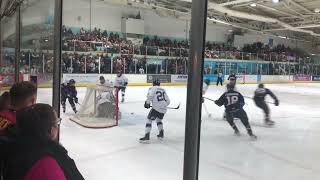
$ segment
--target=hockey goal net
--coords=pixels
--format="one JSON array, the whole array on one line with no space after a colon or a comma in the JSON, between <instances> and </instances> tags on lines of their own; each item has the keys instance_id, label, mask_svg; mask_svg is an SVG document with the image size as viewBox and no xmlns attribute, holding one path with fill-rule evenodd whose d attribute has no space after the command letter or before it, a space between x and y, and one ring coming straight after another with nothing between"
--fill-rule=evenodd
<instances>
[{"instance_id":1,"label":"hockey goal net","mask_svg":"<svg viewBox=\"0 0 320 180\"><path fill-rule=\"evenodd\" d=\"M121 113L119 112L118 101L118 96L117 89L112 87L97 86L95 87L87 87L86 93L83 101L77 114L71 118L71 120L85 127L90 128L105 128L117 126L119 118L121 118Z\"/></svg>"}]
</instances>

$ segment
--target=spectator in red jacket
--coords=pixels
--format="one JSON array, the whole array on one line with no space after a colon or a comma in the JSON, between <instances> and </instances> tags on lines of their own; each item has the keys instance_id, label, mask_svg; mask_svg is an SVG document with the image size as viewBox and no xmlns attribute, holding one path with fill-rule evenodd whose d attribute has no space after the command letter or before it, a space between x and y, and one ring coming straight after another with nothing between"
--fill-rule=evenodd
<instances>
[{"instance_id":1,"label":"spectator in red jacket","mask_svg":"<svg viewBox=\"0 0 320 180\"><path fill-rule=\"evenodd\" d=\"M58 129L61 119L57 117L57 114L51 106L46 104L36 104L17 112L17 122L16 127L18 132L14 141L6 146L3 153L6 154L4 161L4 180L84 180L81 174L78 170L73 159L70 158L65 148L57 142Z\"/></svg>"}]
</instances>

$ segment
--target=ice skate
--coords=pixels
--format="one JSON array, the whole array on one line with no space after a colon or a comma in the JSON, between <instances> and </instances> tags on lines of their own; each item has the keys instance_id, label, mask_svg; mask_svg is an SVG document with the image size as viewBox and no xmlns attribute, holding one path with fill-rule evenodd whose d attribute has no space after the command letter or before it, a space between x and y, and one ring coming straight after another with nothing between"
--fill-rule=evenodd
<instances>
[{"instance_id":1,"label":"ice skate","mask_svg":"<svg viewBox=\"0 0 320 180\"><path fill-rule=\"evenodd\" d=\"M251 140L257 140L257 136L253 134L249 135Z\"/></svg>"},{"instance_id":2,"label":"ice skate","mask_svg":"<svg viewBox=\"0 0 320 180\"><path fill-rule=\"evenodd\" d=\"M265 119L265 124L268 126L272 126L276 123L274 121L267 119L266 121Z\"/></svg>"},{"instance_id":3,"label":"ice skate","mask_svg":"<svg viewBox=\"0 0 320 180\"><path fill-rule=\"evenodd\" d=\"M241 136L241 134L239 130L236 130L234 133L235 136Z\"/></svg>"},{"instance_id":4,"label":"ice skate","mask_svg":"<svg viewBox=\"0 0 320 180\"><path fill-rule=\"evenodd\" d=\"M150 139L150 133L147 133L147 135L146 133L144 137L139 139L140 143L149 143Z\"/></svg>"},{"instance_id":5,"label":"ice skate","mask_svg":"<svg viewBox=\"0 0 320 180\"><path fill-rule=\"evenodd\" d=\"M162 129L157 136L158 138L158 139L162 140L164 137L164 131Z\"/></svg>"}]
</instances>

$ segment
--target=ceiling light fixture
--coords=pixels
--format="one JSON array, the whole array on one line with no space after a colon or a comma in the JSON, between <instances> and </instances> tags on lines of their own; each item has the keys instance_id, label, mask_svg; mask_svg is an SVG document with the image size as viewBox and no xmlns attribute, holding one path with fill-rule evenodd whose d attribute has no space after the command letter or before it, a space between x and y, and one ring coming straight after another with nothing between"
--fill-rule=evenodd
<instances>
[{"instance_id":1,"label":"ceiling light fixture","mask_svg":"<svg viewBox=\"0 0 320 180\"><path fill-rule=\"evenodd\" d=\"M287 39L287 37L286 36L282 36L278 35L278 37L283 39Z\"/></svg>"},{"instance_id":2,"label":"ceiling light fixture","mask_svg":"<svg viewBox=\"0 0 320 180\"><path fill-rule=\"evenodd\" d=\"M219 20L215 18L208 18L208 19L217 23L218 23L226 25L233 25L229 23L221 20Z\"/></svg>"},{"instance_id":3,"label":"ceiling light fixture","mask_svg":"<svg viewBox=\"0 0 320 180\"><path fill-rule=\"evenodd\" d=\"M255 3L251 3L250 6L252 7L256 7L258 5Z\"/></svg>"},{"instance_id":4,"label":"ceiling light fixture","mask_svg":"<svg viewBox=\"0 0 320 180\"><path fill-rule=\"evenodd\" d=\"M279 0L272 0L273 3L279 3Z\"/></svg>"}]
</instances>

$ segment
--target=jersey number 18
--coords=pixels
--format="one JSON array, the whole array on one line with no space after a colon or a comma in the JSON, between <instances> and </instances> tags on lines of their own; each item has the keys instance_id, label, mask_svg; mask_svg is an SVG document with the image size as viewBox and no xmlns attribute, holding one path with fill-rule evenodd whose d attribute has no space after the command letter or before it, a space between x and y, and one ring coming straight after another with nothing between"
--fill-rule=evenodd
<instances>
[{"instance_id":1,"label":"jersey number 18","mask_svg":"<svg viewBox=\"0 0 320 180\"><path fill-rule=\"evenodd\" d=\"M227 97L228 105L227 103L228 106L234 104L236 104L237 103L239 99L238 96L227 96L226 99Z\"/></svg>"}]
</instances>

